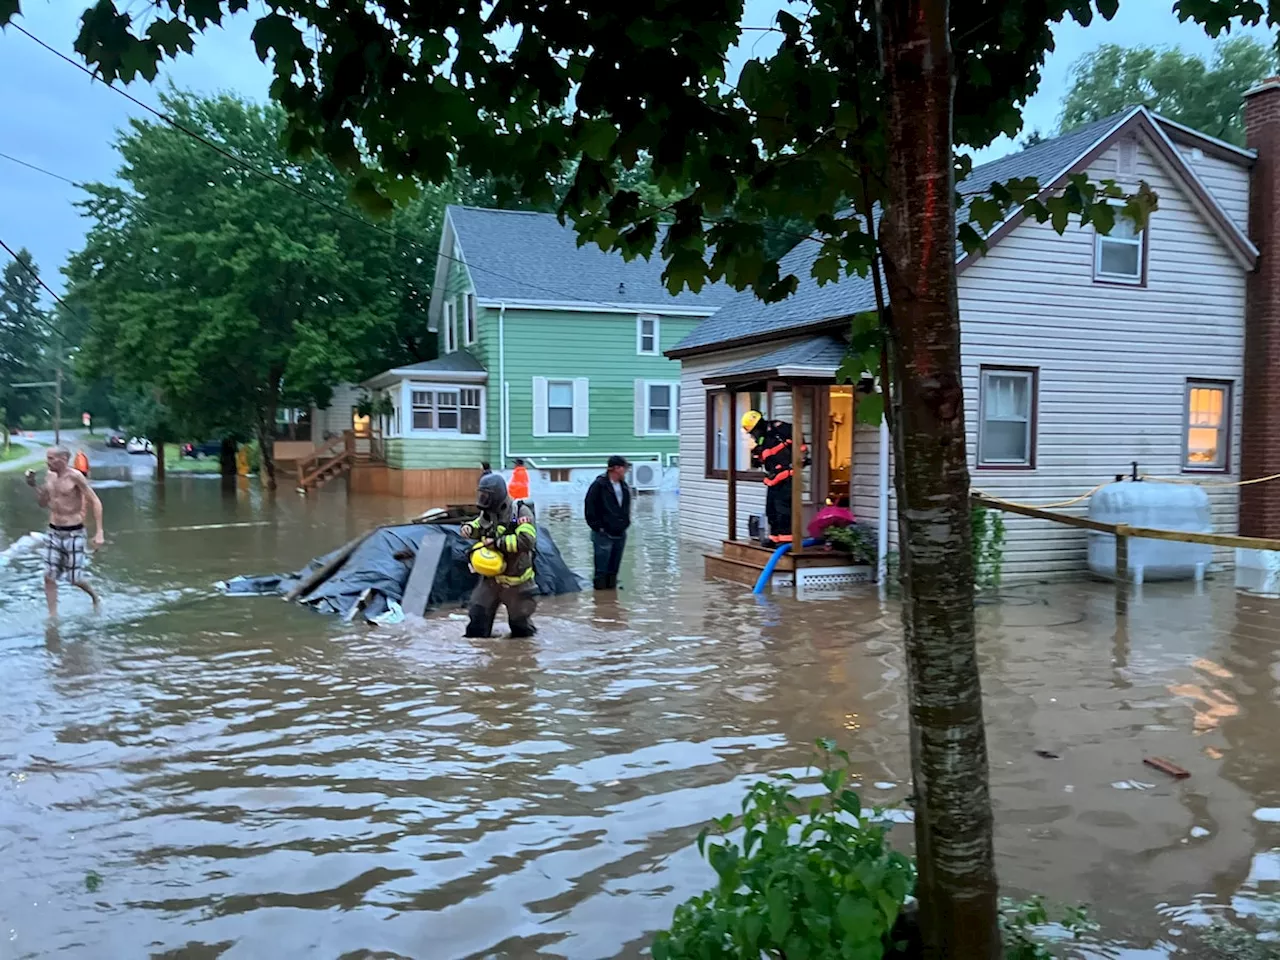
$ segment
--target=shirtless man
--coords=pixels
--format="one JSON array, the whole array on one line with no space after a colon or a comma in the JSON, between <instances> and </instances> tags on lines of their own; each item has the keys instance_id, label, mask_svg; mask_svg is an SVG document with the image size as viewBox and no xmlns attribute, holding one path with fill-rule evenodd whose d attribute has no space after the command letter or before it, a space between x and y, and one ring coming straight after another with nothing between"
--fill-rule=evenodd
<instances>
[{"instance_id":1,"label":"shirtless man","mask_svg":"<svg viewBox=\"0 0 1280 960\"><path fill-rule=\"evenodd\" d=\"M99 597L85 577L87 562L85 520L87 509L92 508L96 527L92 545L95 549L104 545L103 514L101 501L82 473L69 466L70 454L65 447L55 446L47 449L46 460L48 472L43 483L37 486L35 471L26 471L27 484L35 489L38 502L49 510L49 528L46 534L44 585L50 618L57 616L58 596L58 580L62 579L82 590L91 598L95 611L99 609Z\"/></svg>"}]
</instances>

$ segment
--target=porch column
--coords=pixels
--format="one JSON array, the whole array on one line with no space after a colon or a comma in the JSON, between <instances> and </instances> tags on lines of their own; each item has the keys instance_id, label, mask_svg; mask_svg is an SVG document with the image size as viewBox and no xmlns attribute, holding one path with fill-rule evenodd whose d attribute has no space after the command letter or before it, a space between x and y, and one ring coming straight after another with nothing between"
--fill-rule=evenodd
<instances>
[{"instance_id":1,"label":"porch column","mask_svg":"<svg viewBox=\"0 0 1280 960\"><path fill-rule=\"evenodd\" d=\"M737 446L739 427L735 420L736 410L735 393L729 392L729 412L727 428L728 432L727 492L728 500L727 505L728 541L737 541L737 506L736 485L737 479L736 468ZM714 456L714 447L711 454Z\"/></svg>"}]
</instances>

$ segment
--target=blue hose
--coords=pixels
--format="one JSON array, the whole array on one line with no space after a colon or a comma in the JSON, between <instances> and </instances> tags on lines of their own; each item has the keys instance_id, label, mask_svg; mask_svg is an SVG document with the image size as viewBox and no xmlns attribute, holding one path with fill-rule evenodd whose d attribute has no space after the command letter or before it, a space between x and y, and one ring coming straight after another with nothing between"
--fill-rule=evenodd
<instances>
[{"instance_id":1,"label":"blue hose","mask_svg":"<svg viewBox=\"0 0 1280 960\"><path fill-rule=\"evenodd\" d=\"M782 543L774 552L763 569L753 589L753 594L762 594L769 583L772 574L778 562L791 549L792 543ZM802 546L812 546L821 542L821 538L808 538L803 541Z\"/></svg>"}]
</instances>

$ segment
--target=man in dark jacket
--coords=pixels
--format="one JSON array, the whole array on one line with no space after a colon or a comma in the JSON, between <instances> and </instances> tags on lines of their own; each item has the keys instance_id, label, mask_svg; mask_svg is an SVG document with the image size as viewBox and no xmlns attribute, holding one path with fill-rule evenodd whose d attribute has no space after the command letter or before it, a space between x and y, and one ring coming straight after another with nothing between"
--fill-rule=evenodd
<instances>
[{"instance_id":1,"label":"man in dark jacket","mask_svg":"<svg viewBox=\"0 0 1280 960\"><path fill-rule=\"evenodd\" d=\"M624 479L630 463L622 456L611 456L608 461L606 472L598 476L589 487L584 503L586 521L591 530L594 553L594 586L596 590L615 589L626 540L626 532L630 524L631 493Z\"/></svg>"}]
</instances>

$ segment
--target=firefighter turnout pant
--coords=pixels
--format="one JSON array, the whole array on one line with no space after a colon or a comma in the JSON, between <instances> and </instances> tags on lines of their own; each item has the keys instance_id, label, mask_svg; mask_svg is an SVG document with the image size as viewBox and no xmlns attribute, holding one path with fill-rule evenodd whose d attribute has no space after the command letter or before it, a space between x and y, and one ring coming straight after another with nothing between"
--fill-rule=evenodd
<instances>
[{"instance_id":1,"label":"firefighter turnout pant","mask_svg":"<svg viewBox=\"0 0 1280 960\"><path fill-rule=\"evenodd\" d=\"M496 578L482 577L474 589L469 602L469 621L465 637L490 637L499 606L505 605L512 638L531 637L537 632L531 620L536 608L536 584L531 580L517 584L501 584Z\"/></svg>"},{"instance_id":2,"label":"firefighter turnout pant","mask_svg":"<svg viewBox=\"0 0 1280 960\"><path fill-rule=\"evenodd\" d=\"M792 479L788 477L766 488L766 519L770 538L776 540L789 540L791 535Z\"/></svg>"}]
</instances>

